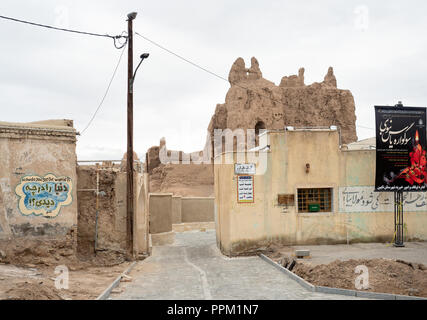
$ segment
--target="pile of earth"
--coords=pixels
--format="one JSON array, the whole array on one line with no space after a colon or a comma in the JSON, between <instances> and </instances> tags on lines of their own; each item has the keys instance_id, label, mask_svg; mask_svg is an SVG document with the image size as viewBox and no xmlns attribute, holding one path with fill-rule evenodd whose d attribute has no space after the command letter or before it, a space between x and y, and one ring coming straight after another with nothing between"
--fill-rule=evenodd
<instances>
[{"instance_id":1,"label":"pile of earth","mask_svg":"<svg viewBox=\"0 0 427 320\"><path fill-rule=\"evenodd\" d=\"M125 257L124 253L110 250L106 251L99 251L95 256L93 253L85 255L77 252L69 240L62 241L54 239L29 239L21 238L10 241L1 241L0 259L0 263L9 264L33 268L40 266L49 266L66 265L71 270L78 270L90 267L97 266L101 267L119 265L125 261Z\"/></svg>"},{"instance_id":2,"label":"pile of earth","mask_svg":"<svg viewBox=\"0 0 427 320\"><path fill-rule=\"evenodd\" d=\"M25 282L27 283L18 283L15 287L8 290L5 293L8 300L64 300L60 294L58 290L51 286L45 285L43 282L39 283L31 283Z\"/></svg>"},{"instance_id":3,"label":"pile of earth","mask_svg":"<svg viewBox=\"0 0 427 320\"><path fill-rule=\"evenodd\" d=\"M343 261L337 260L331 263L313 266L306 262L287 257L276 261L313 285L356 290L356 279L360 274L355 271L357 266L366 266L368 271L369 278L369 288L365 291L424 297L427 297L427 267L422 264L408 262L401 260L377 259L363 259Z\"/></svg>"}]
</instances>

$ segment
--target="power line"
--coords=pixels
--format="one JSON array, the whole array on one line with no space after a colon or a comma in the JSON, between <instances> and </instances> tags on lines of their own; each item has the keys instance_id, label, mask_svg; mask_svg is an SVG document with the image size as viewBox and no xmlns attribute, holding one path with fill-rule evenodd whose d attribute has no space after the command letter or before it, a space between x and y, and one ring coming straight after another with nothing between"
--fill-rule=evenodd
<instances>
[{"instance_id":1,"label":"power line","mask_svg":"<svg viewBox=\"0 0 427 320\"><path fill-rule=\"evenodd\" d=\"M152 40L142 35L137 32L135 32L135 34L165 51L171 54L188 63L216 77L220 79L228 82L229 81L225 78L201 66L183 57L168 49Z\"/></svg>"},{"instance_id":2,"label":"power line","mask_svg":"<svg viewBox=\"0 0 427 320\"><path fill-rule=\"evenodd\" d=\"M62 31L79 34L101 37L105 37L113 39L115 44L116 48L121 49L125 45L119 46L116 45L116 40L120 39L121 38L127 38L127 36L119 35L111 36L113 35L106 34L102 34L90 32L81 31L63 28L60 28L48 25L37 23L19 19L6 16L0 15L0 18L12 21L35 26L42 27L55 30Z\"/></svg>"},{"instance_id":3,"label":"power line","mask_svg":"<svg viewBox=\"0 0 427 320\"><path fill-rule=\"evenodd\" d=\"M87 125L86 126L81 132L80 134L82 135L88 128L90 126L101 107L108 93L112 83L114 79L119 66L124 52L125 52L125 48L126 42L124 46L123 46L121 54L120 54L118 62L115 68L113 73L106 90L98 106Z\"/></svg>"},{"instance_id":4,"label":"power line","mask_svg":"<svg viewBox=\"0 0 427 320\"><path fill-rule=\"evenodd\" d=\"M218 78L227 82L229 82L229 80L224 77L217 74L211 71L206 68L201 66L182 56L165 47L141 34L137 32L135 32L135 34L163 50L188 63L195 67L212 75ZM262 94L253 90L238 84L235 83L233 84L243 89L254 92L260 96L264 97L278 103L283 104L283 102ZM356 125L356 127L362 127L360 128L375 130L375 129L363 126L360 126Z\"/></svg>"}]
</instances>

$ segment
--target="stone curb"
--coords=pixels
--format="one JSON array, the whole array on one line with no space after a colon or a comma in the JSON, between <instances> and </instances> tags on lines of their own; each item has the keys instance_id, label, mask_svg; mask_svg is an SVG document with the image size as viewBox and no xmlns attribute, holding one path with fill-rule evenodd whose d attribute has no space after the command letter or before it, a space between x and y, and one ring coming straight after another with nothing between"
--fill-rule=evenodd
<instances>
[{"instance_id":1,"label":"stone curb","mask_svg":"<svg viewBox=\"0 0 427 320\"><path fill-rule=\"evenodd\" d=\"M104 290L104 292L99 295L95 300L107 300L111 293L111 291L119 285L121 280L123 276L129 274L134 267L137 263L139 261L134 261L130 266L113 281L108 288Z\"/></svg>"},{"instance_id":2,"label":"stone curb","mask_svg":"<svg viewBox=\"0 0 427 320\"><path fill-rule=\"evenodd\" d=\"M263 260L272 265L276 268L284 273L292 279L296 281L305 288L310 291L328 294L334 294L364 298L367 298L383 300L427 300L427 298L384 293L368 292L353 290L326 287L322 286L315 286L305 280L282 266L274 261L263 254L260 254L259 257Z\"/></svg>"},{"instance_id":3,"label":"stone curb","mask_svg":"<svg viewBox=\"0 0 427 320\"><path fill-rule=\"evenodd\" d=\"M315 292L315 286L306 281L302 278L275 262L266 256L260 253L259 257L284 273L289 277L296 281L302 286L308 290L310 291Z\"/></svg>"}]
</instances>

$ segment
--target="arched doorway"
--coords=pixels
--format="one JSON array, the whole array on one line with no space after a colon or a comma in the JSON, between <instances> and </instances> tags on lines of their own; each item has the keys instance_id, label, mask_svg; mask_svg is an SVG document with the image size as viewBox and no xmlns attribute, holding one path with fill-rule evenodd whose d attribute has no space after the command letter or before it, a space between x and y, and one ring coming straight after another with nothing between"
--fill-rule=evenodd
<instances>
[{"instance_id":1,"label":"arched doorway","mask_svg":"<svg viewBox=\"0 0 427 320\"><path fill-rule=\"evenodd\" d=\"M262 121L258 121L255 126L255 146L258 147L259 145L259 135L266 131L266 126L264 122Z\"/></svg>"}]
</instances>

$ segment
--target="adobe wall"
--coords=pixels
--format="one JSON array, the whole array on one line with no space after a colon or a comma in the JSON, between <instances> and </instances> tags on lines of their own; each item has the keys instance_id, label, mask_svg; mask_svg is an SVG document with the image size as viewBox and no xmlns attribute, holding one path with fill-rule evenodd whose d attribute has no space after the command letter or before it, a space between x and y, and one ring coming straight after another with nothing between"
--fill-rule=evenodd
<instances>
[{"instance_id":1,"label":"adobe wall","mask_svg":"<svg viewBox=\"0 0 427 320\"><path fill-rule=\"evenodd\" d=\"M76 133L71 120L53 120L33 123L12 123L0 122L0 262L21 264L42 262L48 264L73 255L76 247L77 205L76 142Z\"/></svg>"},{"instance_id":2,"label":"adobe wall","mask_svg":"<svg viewBox=\"0 0 427 320\"><path fill-rule=\"evenodd\" d=\"M115 167L101 164L97 170L96 166L79 166L77 170L78 174L79 209L78 222L78 250L80 254L87 255L93 254L95 247L96 202L97 174L99 179L98 212L98 225L97 250L102 251L112 251L125 254L127 246L127 225L126 196L127 178L126 173ZM149 251L148 242L148 217L146 205L146 200L147 195L145 189L146 177L143 173L136 172L134 182L135 182L134 227L134 248L136 253L146 253Z\"/></svg>"},{"instance_id":3,"label":"adobe wall","mask_svg":"<svg viewBox=\"0 0 427 320\"><path fill-rule=\"evenodd\" d=\"M172 199L172 224L177 224L182 223L182 197L178 196L173 196Z\"/></svg>"},{"instance_id":4,"label":"adobe wall","mask_svg":"<svg viewBox=\"0 0 427 320\"><path fill-rule=\"evenodd\" d=\"M98 250L109 250L126 251L126 216L125 199L123 199L123 184L126 188L125 180L127 176L117 170L100 167L98 171L99 179L98 212ZM78 174L78 186L79 198L78 205L79 209L78 220L78 251L82 254L90 254L94 252L95 246L96 203L97 171L95 166L79 166L77 170Z\"/></svg>"},{"instance_id":5,"label":"adobe wall","mask_svg":"<svg viewBox=\"0 0 427 320\"><path fill-rule=\"evenodd\" d=\"M193 222L214 222L214 197L182 197L182 223Z\"/></svg>"},{"instance_id":6,"label":"adobe wall","mask_svg":"<svg viewBox=\"0 0 427 320\"><path fill-rule=\"evenodd\" d=\"M299 69L298 75L284 76L279 85L263 78L257 58L251 58L251 66L247 69L243 58L238 58L231 67L228 80L231 86L226 95L225 104L217 104L215 112L211 119L208 129L208 137L205 147L206 151L209 143L218 154L224 151L217 145L213 145L210 138L214 136L214 129L229 129L233 130L240 129L255 129L257 125L262 123L262 129L272 130L282 129L286 126L305 127L338 125L341 131L342 143L348 143L357 141L356 128L355 102L352 93L348 90L337 89L337 82L332 67L330 67L322 82L317 82L307 86L304 81L305 68Z\"/></svg>"},{"instance_id":7,"label":"adobe wall","mask_svg":"<svg viewBox=\"0 0 427 320\"><path fill-rule=\"evenodd\" d=\"M76 133L71 120L57 120L35 123L12 123L0 122L0 239L12 239L28 237L37 238L49 238L63 239L74 230L77 224L76 159Z\"/></svg>"},{"instance_id":8,"label":"adobe wall","mask_svg":"<svg viewBox=\"0 0 427 320\"><path fill-rule=\"evenodd\" d=\"M150 221L149 228L150 234L155 234L159 233L172 232L172 194L155 194L149 193L149 207Z\"/></svg>"}]
</instances>

